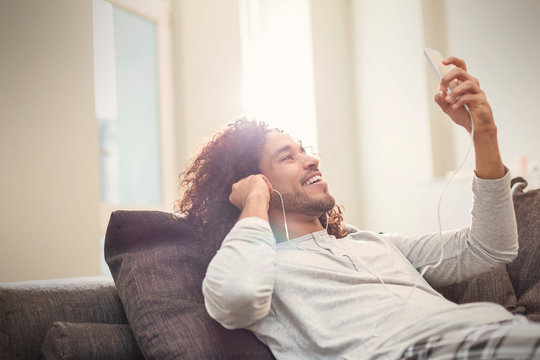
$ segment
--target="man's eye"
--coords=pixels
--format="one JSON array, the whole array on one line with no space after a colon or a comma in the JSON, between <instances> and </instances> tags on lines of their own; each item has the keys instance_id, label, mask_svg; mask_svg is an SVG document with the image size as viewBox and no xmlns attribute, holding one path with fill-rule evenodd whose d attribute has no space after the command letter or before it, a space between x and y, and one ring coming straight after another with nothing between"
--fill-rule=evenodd
<instances>
[{"instance_id":1,"label":"man's eye","mask_svg":"<svg viewBox=\"0 0 540 360\"><path fill-rule=\"evenodd\" d=\"M293 156L289 154L289 155L284 156L281 161L290 160L294 159L293 158Z\"/></svg>"}]
</instances>

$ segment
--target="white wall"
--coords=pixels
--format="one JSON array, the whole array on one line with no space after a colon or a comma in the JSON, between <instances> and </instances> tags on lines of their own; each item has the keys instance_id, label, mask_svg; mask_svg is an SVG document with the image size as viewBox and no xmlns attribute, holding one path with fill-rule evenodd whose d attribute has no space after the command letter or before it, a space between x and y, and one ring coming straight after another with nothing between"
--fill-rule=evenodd
<instances>
[{"instance_id":1,"label":"white wall","mask_svg":"<svg viewBox=\"0 0 540 360\"><path fill-rule=\"evenodd\" d=\"M241 44L238 0L183 0L172 2L172 12L173 40L176 95L175 99L177 119L179 127L178 140L178 172L182 171L187 159L195 155L196 151L218 130L222 129L226 124L240 116L242 112L241 101Z\"/></svg>"},{"instance_id":2,"label":"white wall","mask_svg":"<svg viewBox=\"0 0 540 360\"><path fill-rule=\"evenodd\" d=\"M98 208L99 202L97 125L94 117L92 51L92 1L50 0L46 2L19 0L0 2L0 50L1 54L0 79L0 154L2 169L0 180L0 243L0 282L91 275L99 274L99 249Z\"/></svg>"},{"instance_id":3,"label":"white wall","mask_svg":"<svg viewBox=\"0 0 540 360\"><path fill-rule=\"evenodd\" d=\"M414 193L417 186L430 180L432 175L428 107L429 98L426 87L426 76L423 51L422 9L420 0L404 2L397 0L373 1L352 1L354 62L355 66L357 139L359 160L359 186L361 190L362 217L360 226L379 231L409 230L411 223L416 221L416 214L420 209Z\"/></svg>"}]
</instances>

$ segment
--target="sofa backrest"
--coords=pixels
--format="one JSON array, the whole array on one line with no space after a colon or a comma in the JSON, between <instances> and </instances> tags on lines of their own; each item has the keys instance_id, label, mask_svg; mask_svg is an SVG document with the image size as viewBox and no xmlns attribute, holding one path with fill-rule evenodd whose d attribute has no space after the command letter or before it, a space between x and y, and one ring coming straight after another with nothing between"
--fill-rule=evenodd
<instances>
[{"instance_id":1,"label":"sofa backrest","mask_svg":"<svg viewBox=\"0 0 540 360\"><path fill-rule=\"evenodd\" d=\"M109 277L78 277L80 278L49 280L45 281L30 281L0 284L0 359L35 359L42 358L41 347L49 329L54 322L99 323L127 324L127 319L113 282Z\"/></svg>"}]
</instances>

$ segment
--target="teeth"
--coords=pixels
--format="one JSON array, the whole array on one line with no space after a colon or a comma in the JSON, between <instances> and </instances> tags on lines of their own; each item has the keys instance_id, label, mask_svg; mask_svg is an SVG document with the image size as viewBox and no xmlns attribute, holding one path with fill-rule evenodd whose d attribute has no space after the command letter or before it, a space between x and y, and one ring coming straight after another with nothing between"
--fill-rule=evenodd
<instances>
[{"instance_id":1,"label":"teeth","mask_svg":"<svg viewBox=\"0 0 540 360\"><path fill-rule=\"evenodd\" d=\"M321 180L323 178L319 175L315 175L317 176L314 176L308 180L304 183L304 186L310 185L317 181Z\"/></svg>"}]
</instances>

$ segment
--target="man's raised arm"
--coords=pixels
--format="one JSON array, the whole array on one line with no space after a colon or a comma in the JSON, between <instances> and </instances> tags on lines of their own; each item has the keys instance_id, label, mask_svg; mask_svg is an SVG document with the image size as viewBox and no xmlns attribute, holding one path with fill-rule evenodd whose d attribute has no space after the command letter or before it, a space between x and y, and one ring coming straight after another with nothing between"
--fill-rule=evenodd
<instances>
[{"instance_id":1,"label":"man's raised arm","mask_svg":"<svg viewBox=\"0 0 540 360\"><path fill-rule=\"evenodd\" d=\"M497 141L497 128L494 121L492 111L485 94L481 89L478 80L469 74L464 61L455 57L450 57L442 62L445 65L455 64L455 68L442 77L440 88L441 92L435 96L435 100L444 112L448 114L455 123L464 127L470 133L472 129L470 117L463 105L468 104L474 123L475 171L478 177L484 179L501 179L505 174L505 168L502 162ZM446 91L452 81L458 82L447 96Z\"/></svg>"},{"instance_id":2,"label":"man's raised arm","mask_svg":"<svg viewBox=\"0 0 540 360\"><path fill-rule=\"evenodd\" d=\"M210 263L203 284L203 291L206 308L211 317L228 329L244 328L267 315L270 309L272 295L275 276L275 240L268 221L268 205L272 188L268 180L263 175L253 175L241 180L233 186L229 200L242 211L239 220L223 241L222 245Z\"/></svg>"},{"instance_id":3,"label":"man's raised arm","mask_svg":"<svg viewBox=\"0 0 540 360\"><path fill-rule=\"evenodd\" d=\"M497 131L491 108L484 93L480 88L478 80L468 73L464 61L451 56L442 63L457 66L441 78L441 92L435 96L435 100L444 112L448 114L454 122L463 127L470 133L473 129L470 116L463 105L468 104L474 124L473 138L475 153L475 176L473 180L473 190L474 200L472 212L472 221L470 226L456 231L449 231L442 234L442 239L437 233L420 236L388 236L418 269L429 266L425 276L432 285L441 286L457 282L486 271L499 264L509 262L517 256L518 247L517 238L517 229L513 204L510 189L510 176L502 163L497 140ZM454 81L458 84L446 95L449 86ZM431 267L437 264L442 255L442 263L435 267Z\"/></svg>"}]
</instances>

